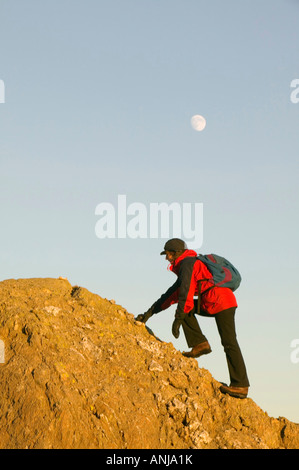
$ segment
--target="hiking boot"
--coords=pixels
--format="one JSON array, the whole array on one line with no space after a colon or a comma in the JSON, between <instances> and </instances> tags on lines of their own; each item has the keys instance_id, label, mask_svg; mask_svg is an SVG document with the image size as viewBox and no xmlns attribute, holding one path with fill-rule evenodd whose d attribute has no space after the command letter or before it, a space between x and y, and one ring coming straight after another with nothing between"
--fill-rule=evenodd
<instances>
[{"instance_id":1,"label":"hiking boot","mask_svg":"<svg viewBox=\"0 0 299 470\"><path fill-rule=\"evenodd\" d=\"M191 349L191 351L181 353L186 357L197 358L201 356L202 355L208 354L212 352L211 348L207 340L204 342L199 344L195 346Z\"/></svg>"},{"instance_id":2,"label":"hiking boot","mask_svg":"<svg viewBox=\"0 0 299 470\"><path fill-rule=\"evenodd\" d=\"M233 397L243 399L247 397L248 391L248 387L242 387L228 386L224 384L223 383L220 387L220 391L225 394L228 394Z\"/></svg>"}]
</instances>

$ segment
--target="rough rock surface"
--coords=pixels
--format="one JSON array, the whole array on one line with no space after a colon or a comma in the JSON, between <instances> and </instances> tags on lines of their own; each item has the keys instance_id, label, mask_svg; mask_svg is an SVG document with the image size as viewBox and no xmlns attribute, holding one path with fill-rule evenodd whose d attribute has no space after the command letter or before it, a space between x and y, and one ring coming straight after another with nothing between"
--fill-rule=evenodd
<instances>
[{"instance_id":1,"label":"rough rock surface","mask_svg":"<svg viewBox=\"0 0 299 470\"><path fill-rule=\"evenodd\" d=\"M199 367L195 359L184 358L171 343L162 342L149 330L122 307L81 287L73 287L66 279L20 279L0 282L0 337L5 347L5 360L0 366L1 393L0 398L0 449L40 448L45 449L103 448L109 449L246 449L299 448L299 425L282 418L271 418L250 399L238 400L220 393L219 384L208 371Z\"/></svg>"}]
</instances>

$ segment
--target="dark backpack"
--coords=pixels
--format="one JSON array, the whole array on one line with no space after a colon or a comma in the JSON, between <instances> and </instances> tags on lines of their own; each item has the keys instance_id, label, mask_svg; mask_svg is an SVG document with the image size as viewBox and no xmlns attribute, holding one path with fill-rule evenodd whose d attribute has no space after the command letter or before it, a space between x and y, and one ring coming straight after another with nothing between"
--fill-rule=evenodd
<instances>
[{"instance_id":1,"label":"dark backpack","mask_svg":"<svg viewBox=\"0 0 299 470\"><path fill-rule=\"evenodd\" d=\"M242 279L240 274L238 270L226 259L218 255L214 254L202 255L200 254L196 256L200 261L204 263L213 276L212 280L215 286L220 287L225 287L230 288L233 292L238 288L240 284ZM198 314L200 310L201 281L199 281L198 292ZM204 292L206 292L212 288L211 287Z\"/></svg>"}]
</instances>

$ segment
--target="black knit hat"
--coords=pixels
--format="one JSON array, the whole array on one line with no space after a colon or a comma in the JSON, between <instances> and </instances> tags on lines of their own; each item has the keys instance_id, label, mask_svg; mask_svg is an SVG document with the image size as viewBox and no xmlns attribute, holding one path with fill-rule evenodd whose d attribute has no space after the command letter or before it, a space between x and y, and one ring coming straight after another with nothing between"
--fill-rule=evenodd
<instances>
[{"instance_id":1,"label":"black knit hat","mask_svg":"<svg viewBox=\"0 0 299 470\"><path fill-rule=\"evenodd\" d=\"M177 238L174 238L167 241L164 246L164 251L161 252L160 255L165 255L166 253L166 251L173 251L175 252L180 251L184 251L188 248L187 247L186 243L182 240Z\"/></svg>"}]
</instances>

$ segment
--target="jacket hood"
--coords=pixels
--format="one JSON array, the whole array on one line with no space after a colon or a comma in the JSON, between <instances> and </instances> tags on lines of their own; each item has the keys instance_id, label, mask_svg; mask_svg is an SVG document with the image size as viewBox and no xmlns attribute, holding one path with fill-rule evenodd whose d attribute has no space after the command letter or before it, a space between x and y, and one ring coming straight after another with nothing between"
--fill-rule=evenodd
<instances>
[{"instance_id":1,"label":"jacket hood","mask_svg":"<svg viewBox=\"0 0 299 470\"><path fill-rule=\"evenodd\" d=\"M194 250L190 250L188 249L184 251L184 253L175 260L174 264L171 264L168 268L168 269L176 274L178 273L179 269L180 262L187 257L196 257L197 255L197 254Z\"/></svg>"}]
</instances>

